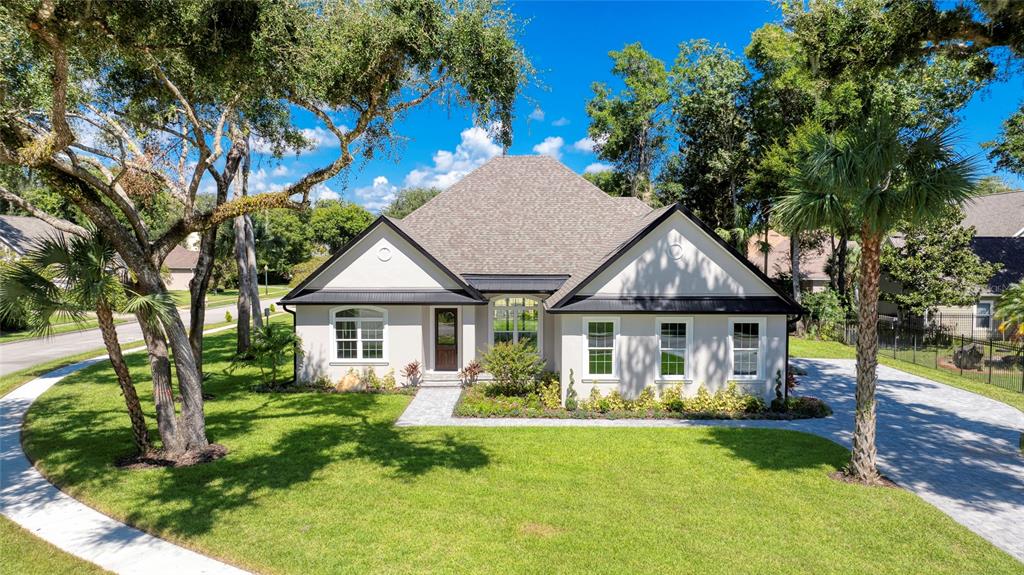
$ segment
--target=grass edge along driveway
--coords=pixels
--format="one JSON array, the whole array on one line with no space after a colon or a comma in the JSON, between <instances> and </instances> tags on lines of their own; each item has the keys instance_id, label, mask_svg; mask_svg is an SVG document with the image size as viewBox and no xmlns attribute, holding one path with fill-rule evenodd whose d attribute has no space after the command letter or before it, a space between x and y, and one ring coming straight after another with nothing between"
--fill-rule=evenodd
<instances>
[{"instance_id":1,"label":"grass edge along driveway","mask_svg":"<svg viewBox=\"0 0 1024 575\"><path fill-rule=\"evenodd\" d=\"M227 459L195 468L122 471L110 465L131 442L112 373L104 363L71 375L41 397L28 413L25 448L49 479L95 508L157 535L237 565L263 573L412 572L618 573L625 572L721 573L1020 573L1020 564L908 491L847 485L827 478L849 457L846 449L819 437L782 430L709 428L673 429L567 429L395 428L393 422L407 405L409 397L360 394L259 394L248 391L255 371L223 372L234 346L232 331L208 337L208 427L211 439L230 447ZM152 422L144 355L134 354L128 357Z\"/></svg>"},{"instance_id":2,"label":"grass edge along driveway","mask_svg":"<svg viewBox=\"0 0 1024 575\"><path fill-rule=\"evenodd\" d=\"M1024 412L1024 394L979 382L945 371L887 357L879 353L879 363L891 367L922 377L984 396L1006 404ZM790 337L790 356L797 358L855 359L856 347L833 341L814 340L795 337Z\"/></svg>"}]
</instances>

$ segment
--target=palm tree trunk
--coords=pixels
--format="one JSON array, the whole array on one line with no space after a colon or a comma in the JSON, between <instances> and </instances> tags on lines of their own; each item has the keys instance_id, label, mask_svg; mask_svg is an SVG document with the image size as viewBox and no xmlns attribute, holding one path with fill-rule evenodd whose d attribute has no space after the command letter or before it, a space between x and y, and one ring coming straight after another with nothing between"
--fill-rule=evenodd
<instances>
[{"instance_id":1,"label":"palm tree trunk","mask_svg":"<svg viewBox=\"0 0 1024 575\"><path fill-rule=\"evenodd\" d=\"M124 398L131 424L133 440L140 455L144 455L150 451L151 447L149 435L141 405L128 368L123 357L117 334L112 311L106 302L100 301L96 307L97 320L108 355L110 361L118 378L119 385Z\"/></svg>"},{"instance_id":2,"label":"palm tree trunk","mask_svg":"<svg viewBox=\"0 0 1024 575\"><path fill-rule=\"evenodd\" d=\"M880 273L881 235L870 231L865 225L861 234L861 270L859 283L857 357L856 406L852 453L848 473L861 482L872 484L878 482L880 477L876 465L876 410L875 395L877 380L878 335L877 331Z\"/></svg>"},{"instance_id":3,"label":"palm tree trunk","mask_svg":"<svg viewBox=\"0 0 1024 575\"><path fill-rule=\"evenodd\" d=\"M238 216L233 219L234 243L234 251L238 280L236 354L245 355L248 351L251 343L250 332L251 316L251 306L250 297L251 293L250 274L250 267L248 261L246 243L245 216Z\"/></svg>"}]
</instances>

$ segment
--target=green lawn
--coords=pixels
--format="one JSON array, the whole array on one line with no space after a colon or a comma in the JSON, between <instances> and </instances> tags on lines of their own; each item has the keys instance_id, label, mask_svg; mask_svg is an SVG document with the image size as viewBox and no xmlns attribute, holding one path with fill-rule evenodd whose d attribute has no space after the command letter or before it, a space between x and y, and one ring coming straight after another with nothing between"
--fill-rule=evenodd
<instances>
[{"instance_id":1,"label":"green lawn","mask_svg":"<svg viewBox=\"0 0 1024 575\"><path fill-rule=\"evenodd\" d=\"M661 573L1020 573L1020 564L907 491L850 485L827 478L847 460L848 452L832 442L792 431L714 428L672 429L574 429L396 428L393 423L411 399L402 395L256 394L249 391L253 372L222 373L234 348L232 332L207 337L208 430L212 439L229 447L228 457L212 464L176 470L121 471L110 465L131 442L113 375L105 363L68 377L36 402L26 424L25 448L43 471L67 491L103 511L175 541L260 573L613 573L636 572ZM151 413L144 355L128 356L143 399Z\"/></svg>"},{"instance_id":2,"label":"green lawn","mask_svg":"<svg viewBox=\"0 0 1024 575\"><path fill-rule=\"evenodd\" d=\"M1000 401L1024 411L1024 394L962 377L943 369L936 369L896 359L879 354L879 363L942 383L959 388ZM855 359L855 348L838 342L812 340L790 337L790 353L792 357L817 358L834 358Z\"/></svg>"},{"instance_id":3,"label":"green lawn","mask_svg":"<svg viewBox=\"0 0 1024 575\"><path fill-rule=\"evenodd\" d=\"M0 575L100 575L108 572L90 563L71 556L45 541L33 535L5 517L0 515Z\"/></svg>"},{"instance_id":4,"label":"green lawn","mask_svg":"<svg viewBox=\"0 0 1024 575\"><path fill-rule=\"evenodd\" d=\"M207 307L213 307L222 306L237 303L238 291L234 289L227 289L217 293L210 292L207 296ZM267 288L261 285L259 292L261 298L266 297L274 297L284 295L291 289L286 285L272 285ZM179 307L188 307L190 304L190 294L188 290L173 290L169 292L175 304Z\"/></svg>"}]
</instances>

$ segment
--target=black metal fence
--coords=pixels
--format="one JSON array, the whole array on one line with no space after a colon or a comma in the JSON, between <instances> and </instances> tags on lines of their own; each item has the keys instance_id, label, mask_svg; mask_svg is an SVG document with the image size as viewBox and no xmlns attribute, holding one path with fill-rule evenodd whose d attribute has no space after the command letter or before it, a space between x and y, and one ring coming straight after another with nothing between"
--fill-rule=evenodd
<instances>
[{"instance_id":1,"label":"black metal fence","mask_svg":"<svg viewBox=\"0 0 1024 575\"><path fill-rule=\"evenodd\" d=\"M1024 393L1024 343L978 338L952 333L941 325L926 325L922 327L881 319L878 326L879 348L879 357L890 357L962 376L977 382L997 386L1008 390ZM857 323L848 323L844 331L845 344L856 344Z\"/></svg>"},{"instance_id":2,"label":"black metal fence","mask_svg":"<svg viewBox=\"0 0 1024 575\"><path fill-rule=\"evenodd\" d=\"M951 335L983 340L1006 340L1008 335L998 330L1000 322L990 314L964 313L950 313L936 312L924 317L906 317L900 318L889 316L880 316L880 322L887 321L891 323L899 323L914 329L923 330L941 329Z\"/></svg>"}]
</instances>

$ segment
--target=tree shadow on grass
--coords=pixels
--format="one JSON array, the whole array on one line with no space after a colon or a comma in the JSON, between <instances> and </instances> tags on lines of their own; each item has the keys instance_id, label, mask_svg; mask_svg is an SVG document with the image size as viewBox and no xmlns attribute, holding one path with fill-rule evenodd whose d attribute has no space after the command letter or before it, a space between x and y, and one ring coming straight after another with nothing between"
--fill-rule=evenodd
<instances>
[{"instance_id":1,"label":"tree shadow on grass","mask_svg":"<svg viewBox=\"0 0 1024 575\"><path fill-rule=\"evenodd\" d=\"M845 448L831 441L806 433L791 430L725 427L710 427L706 429L710 438L701 440L703 444L725 448L735 457L750 462L759 469L778 471L794 471L818 468L825 466L839 469L848 461L849 453Z\"/></svg>"},{"instance_id":2,"label":"tree shadow on grass","mask_svg":"<svg viewBox=\"0 0 1024 575\"><path fill-rule=\"evenodd\" d=\"M282 492L316 480L316 474L331 464L347 461L370 463L382 469L385 475L401 481L409 481L437 469L469 471L489 465L490 458L481 446L446 436L424 436L414 431L395 428L391 420L382 420L373 410L377 397L368 394L345 396L329 405L316 401L295 413L278 411L268 416L277 419L298 418L295 428L286 430L270 447L251 455L241 450L213 463L194 467L163 470L154 480L152 493L143 506L146 511L130 514L128 520L160 531L188 537L210 531L220 514L257 504L257 498L266 497L269 492ZM234 433L246 427L240 420L263 417L258 413L223 413L210 417L211 434ZM299 397L291 396L280 400L302 404ZM240 443L247 440L239 435Z\"/></svg>"}]
</instances>

